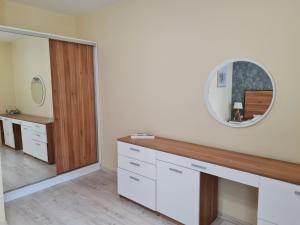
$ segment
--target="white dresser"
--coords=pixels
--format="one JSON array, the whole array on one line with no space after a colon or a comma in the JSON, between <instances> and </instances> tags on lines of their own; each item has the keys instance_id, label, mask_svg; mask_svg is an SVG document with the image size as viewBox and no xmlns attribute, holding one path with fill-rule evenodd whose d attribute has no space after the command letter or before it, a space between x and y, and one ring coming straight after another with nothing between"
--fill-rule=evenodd
<instances>
[{"instance_id":1,"label":"white dresser","mask_svg":"<svg viewBox=\"0 0 300 225\"><path fill-rule=\"evenodd\" d=\"M199 191L208 184L201 184L201 174L207 174L228 179L237 182L255 187L259 189L258 225L300 225L300 186L259 175L214 164L157 150L153 148L148 148L130 143L126 143L118 140L118 194L169 217L181 223L189 225L209 225L215 219L216 215L205 217L207 215L200 215L201 207L209 207L209 200L205 203L201 202L201 198L202 194L207 195ZM210 197L216 199L217 191ZM287 163L287 166L295 166L293 165ZM207 194L211 191L207 188ZM157 145L157 149L162 147ZM170 149L175 147L170 145Z\"/></svg>"},{"instance_id":2,"label":"white dresser","mask_svg":"<svg viewBox=\"0 0 300 225\"><path fill-rule=\"evenodd\" d=\"M153 150L120 142L118 144L118 193L123 196L133 200L138 203L147 207L153 210L156 210L156 154L154 150Z\"/></svg>"},{"instance_id":3,"label":"white dresser","mask_svg":"<svg viewBox=\"0 0 300 225\"><path fill-rule=\"evenodd\" d=\"M3 136L3 140L4 144L8 146L17 150L21 150L18 148L22 148L23 152L36 158L49 163L52 164L54 163L54 152L52 140L52 121L40 123L26 121L23 119L29 118L32 120L42 121L42 117L37 117L25 115L21 116L17 115L13 118L11 118L15 116L8 116L8 117L1 115L0 119L2 122ZM21 132L16 132L19 128ZM17 145L21 147L16 148Z\"/></svg>"}]
</instances>

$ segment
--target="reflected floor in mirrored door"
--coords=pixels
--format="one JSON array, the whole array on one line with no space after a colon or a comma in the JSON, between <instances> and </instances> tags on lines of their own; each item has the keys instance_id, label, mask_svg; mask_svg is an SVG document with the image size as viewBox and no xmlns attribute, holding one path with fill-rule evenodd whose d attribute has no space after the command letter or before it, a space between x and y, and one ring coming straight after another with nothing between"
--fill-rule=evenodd
<instances>
[{"instance_id":1,"label":"reflected floor in mirrored door","mask_svg":"<svg viewBox=\"0 0 300 225\"><path fill-rule=\"evenodd\" d=\"M21 187L41 181L46 179L52 177L56 176L56 165L50 165L35 158L31 156L24 154L22 150L17 151L4 146L0 146L1 162L4 192L10 191Z\"/></svg>"}]
</instances>

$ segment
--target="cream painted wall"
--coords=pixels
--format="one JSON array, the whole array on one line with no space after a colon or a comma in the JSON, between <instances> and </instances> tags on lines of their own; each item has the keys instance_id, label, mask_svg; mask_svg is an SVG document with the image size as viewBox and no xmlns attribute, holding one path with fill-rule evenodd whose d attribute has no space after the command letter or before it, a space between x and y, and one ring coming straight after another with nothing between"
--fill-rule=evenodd
<instances>
[{"instance_id":1,"label":"cream painted wall","mask_svg":"<svg viewBox=\"0 0 300 225\"><path fill-rule=\"evenodd\" d=\"M9 0L0 0L0 24L3 25L16 27L26 29L57 34L61 35L76 36L77 32L76 27L76 22L75 17L54 12L21 4L13 2Z\"/></svg>"},{"instance_id":2,"label":"cream painted wall","mask_svg":"<svg viewBox=\"0 0 300 225\"><path fill-rule=\"evenodd\" d=\"M48 39L32 37L28 37L24 36L24 37L18 39L13 42L12 47L13 72L14 74L14 86L16 101L16 106L22 113L27 114L46 117L53 118L53 105L52 96L51 75L50 60L49 43ZM33 77L39 75L45 84L46 90L46 96L44 104L40 106L34 103L32 99L31 92L31 82Z\"/></svg>"},{"instance_id":3,"label":"cream painted wall","mask_svg":"<svg viewBox=\"0 0 300 225\"><path fill-rule=\"evenodd\" d=\"M213 0L126 0L95 13L78 17L78 30L82 37L99 41L100 52L102 116L103 133L102 148L103 166L115 170L117 166L116 138L139 131L151 131L157 135L226 149L266 157L300 163L299 143L300 123L297 119L300 108L300 95L296 92L300 81L298 63L300 57L299 30L299 1L291 0L240 1L236 0L221 1ZM207 111L203 96L203 89L209 73L218 64L229 58L250 57L263 64L273 75L277 86L276 100L272 110L265 120L255 126L240 129L225 127L214 120ZM257 191L242 185L220 180L220 212L254 224L256 220Z\"/></svg>"},{"instance_id":4,"label":"cream painted wall","mask_svg":"<svg viewBox=\"0 0 300 225\"><path fill-rule=\"evenodd\" d=\"M12 52L12 47L11 43L7 42L0 42L0 114L5 113L6 109L10 108L14 106L15 106L15 100L14 85L12 61L12 57L11 50Z\"/></svg>"}]
</instances>

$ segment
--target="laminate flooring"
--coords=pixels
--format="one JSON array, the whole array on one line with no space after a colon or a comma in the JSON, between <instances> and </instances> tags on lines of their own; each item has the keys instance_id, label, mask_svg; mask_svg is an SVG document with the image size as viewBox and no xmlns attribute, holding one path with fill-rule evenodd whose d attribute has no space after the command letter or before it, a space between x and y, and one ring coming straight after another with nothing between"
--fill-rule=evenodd
<instances>
[{"instance_id":1,"label":"laminate flooring","mask_svg":"<svg viewBox=\"0 0 300 225\"><path fill-rule=\"evenodd\" d=\"M114 173L102 171L98 171L76 179L50 188L16 200L9 202L5 204L8 225L173 225L176 224L155 213L128 200L117 195L116 177ZM232 224L224 224L217 222L215 225L234 225Z\"/></svg>"},{"instance_id":2,"label":"laminate flooring","mask_svg":"<svg viewBox=\"0 0 300 225\"><path fill-rule=\"evenodd\" d=\"M2 174L4 192L5 192L19 188L29 184L32 184L37 182L51 177L56 176L56 165L50 165L47 163L39 160L31 156L24 154L22 150L17 151L4 146L0 146L0 147Z\"/></svg>"}]
</instances>

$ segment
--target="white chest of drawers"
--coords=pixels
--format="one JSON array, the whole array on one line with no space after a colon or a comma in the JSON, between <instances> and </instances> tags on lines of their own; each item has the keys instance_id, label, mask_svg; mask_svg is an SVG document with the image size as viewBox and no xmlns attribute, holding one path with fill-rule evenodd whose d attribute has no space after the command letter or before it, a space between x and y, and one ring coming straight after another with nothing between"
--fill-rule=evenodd
<instances>
[{"instance_id":1,"label":"white chest of drawers","mask_svg":"<svg viewBox=\"0 0 300 225\"><path fill-rule=\"evenodd\" d=\"M155 151L153 150L120 142L118 142L118 192L119 194L132 200L153 210L156 210L156 170Z\"/></svg>"},{"instance_id":2,"label":"white chest of drawers","mask_svg":"<svg viewBox=\"0 0 300 225\"><path fill-rule=\"evenodd\" d=\"M22 132L23 152L41 160L48 162L48 152L47 145L48 143L46 129L46 125L39 124L27 122L22 122L21 127Z\"/></svg>"},{"instance_id":3,"label":"white chest of drawers","mask_svg":"<svg viewBox=\"0 0 300 225\"><path fill-rule=\"evenodd\" d=\"M51 164L55 163L54 150L52 139L52 131L51 126L52 128L52 123L48 123L44 124L26 121L19 119L11 118L3 116L0 116L0 120L2 121L2 125L4 136L4 144L12 148L15 148L16 139L19 138L20 145L24 153L25 153L43 161L47 162ZM19 126L20 132L20 137L15 137L13 130L13 126L17 126L15 125ZM38 117L39 121L42 118ZM31 115L30 118L34 118Z\"/></svg>"},{"instance_id":4,"label":"white chest of drawers","mask_svg":"<svg viewBox=\"0 0 300 225\"><path fill-rule=\"evenodd\" d=\"M300 225L300 185L293 184L238 170L190 158L176 155L153 149L118 141L118 192L119 194L151 209L159 212L184 224L190 225L208 225L207 221L200 224L201 208L206 206L200 202L201 196L199 197L200 189L203 188L201 178L203 174L220 177L258 188L259 192L258 213L258 225ZM217 195L217 191L213 194ZM216 199L216 196L211 197Z\"/></svg>"},{"instance_id":5,"label":"white chest of drawers","mask_svg":"<svg viewBox=\"0 0 300 225\"><path fill-rule=\"evenodd\" d=\"M157 151L139 146L118 142L118 193L123 196L151 209L159 212L182 223L193 225L199 225L199 196L200 172L172 164L157 160Z\"/></svg>"}]
</instances>

